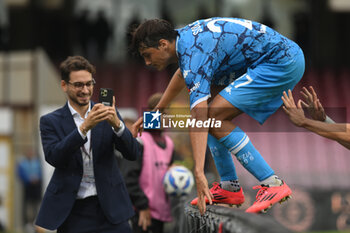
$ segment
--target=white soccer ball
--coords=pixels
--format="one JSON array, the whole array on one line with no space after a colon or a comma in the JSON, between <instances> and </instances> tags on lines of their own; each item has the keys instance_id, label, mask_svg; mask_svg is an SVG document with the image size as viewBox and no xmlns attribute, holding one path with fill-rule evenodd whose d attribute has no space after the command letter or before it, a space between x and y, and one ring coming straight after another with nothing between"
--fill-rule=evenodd
<instances>
[{"instance_id":1,"label":"white soccer ball","mask_svg":"<svg viewBox=\"0 0 350 233\"><path fill-rule=\"evenodd\" d=\"M194 184L194 180L192 172L185 167L183 166L174 166L167 171L164 177L163 182L164 189L167 194L174 196L179 196L186 195L190 193Z\"/></svg>"}]
</instances>

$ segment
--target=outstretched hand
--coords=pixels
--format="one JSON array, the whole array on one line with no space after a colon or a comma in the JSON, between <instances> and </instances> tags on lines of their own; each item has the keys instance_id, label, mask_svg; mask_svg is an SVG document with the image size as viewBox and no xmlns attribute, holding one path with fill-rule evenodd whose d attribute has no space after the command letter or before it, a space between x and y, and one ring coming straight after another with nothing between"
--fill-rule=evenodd
<instances>
[{"instance_id":1,"label":"outstretched hand","mask_svg":"<svg viewBox=\"0 0 350 233\"><path fill-rule=\"evenodd\" d=\"M138 135L139 132L140 136L142 135L143 127L143 117L141 117L132 125L131 132L134 138L135 136L135 139Z\"/></svg>"},{"instance_id":2,"label":"outstretched hand","mask_svg":"<svg viewBox=\"0 0 350 233\"><path fill-rule=\"evenodd\" d=\"M320 121L325 121L326 117L325 111L318 98L317 95L312 86L311 87L310 85L309 90L305 87L303 87L301 92L300 92L304 98L305 101L301 100L301 103L303 107L307 108L308 112L312 118L312 119Z\"/></svg>"},{"instance_id":3,"label":"outstretched hand","mask_svg":"<svg viewBox=\"0 0 350 233\"><path fill-rule=\"evenodd\" d=\"M302 108L302 100L299 100L296 106L291 90L288 90L288 96L285 91L283 93L282 100L284 104L283 109L288 116L292 123L299 127L300 127L303 125L306 118L305 117L304 112Z\"/></svg>"}]
</instances>

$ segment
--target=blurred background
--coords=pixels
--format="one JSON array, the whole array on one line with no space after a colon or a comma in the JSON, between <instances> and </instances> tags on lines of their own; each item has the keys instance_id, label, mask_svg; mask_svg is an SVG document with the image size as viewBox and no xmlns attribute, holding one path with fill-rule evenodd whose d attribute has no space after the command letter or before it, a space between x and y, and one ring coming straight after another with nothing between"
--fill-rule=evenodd
<instances>
[{"instance_id":1,"label":"blurred background","mask_svg":"<svg viewBox=\"0 0 350 233\"><path fill-rule=\"evenodd\" d=\"M118 108L131 109L140 115L148 98L154 92L163 91L177 67L173 66L162 72L158 72L145 67L142 60L132 57L127 48L130 38L127 33L129 26L151 18L162 18L170 21L178 28L199 19L216 16L239 17L261 22L275 29L282 34L296 41L303 49L306 59L306 73L294 92L298 99L301 87L313 85L329 116L339 122L350 122L349 106L350 100L350 0L153 0L152 0L0 0L0 229L9 232L32 232L30 223L34 217L41 195L53 170L44 162L38 129L39 117L63 105L66 100L60 88L60 77L57 70L59 64L69 55L83 55L97 67L95 94L93 100L97 100L96 90L101 87L114 88ZM279 111L262 126L248 117L239 117L236 122L247 134L279 176L286 180L294 191L294 198L286 204L272 209L268 214L293 231L303 232L314 231L345 231L350 229L350 153L337 143L293 127L284 114ZM176 149L188 167L192 167L191 149L187 132L169 132L176 145ZM239 177L247 196L247 206L254 200L255 194L251 188L256 182L235 159ZM208 154L206 165L207 178L211 182L218 179L214 164ZM184 108L188 106L188 96L185 90L173 103L173 107ZM22 169L29 166L34 180L29 181Z\"/></svg>"}]
</instances>

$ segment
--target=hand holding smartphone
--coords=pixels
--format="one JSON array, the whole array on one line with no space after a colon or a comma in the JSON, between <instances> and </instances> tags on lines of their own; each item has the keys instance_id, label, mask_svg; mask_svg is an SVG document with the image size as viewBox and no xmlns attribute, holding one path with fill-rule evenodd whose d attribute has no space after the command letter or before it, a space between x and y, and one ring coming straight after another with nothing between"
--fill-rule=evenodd
<instances>
[{"instance_id":1,"label":"hand holding smartphone","mask_svg":"<svg viewBox=\"0 0 350 233\"><path fill-rule=\"evenodd\" d=\"M108 88L102 88L100 89L99 98L99 103L101 103L106 106L110 107L113 106L113 102L114 94L112 89ZM107 119L108 123L115 129L117 130L121 128L121 122L116 113L114 109L113 119Z\"/></svg>"}]
</instances>

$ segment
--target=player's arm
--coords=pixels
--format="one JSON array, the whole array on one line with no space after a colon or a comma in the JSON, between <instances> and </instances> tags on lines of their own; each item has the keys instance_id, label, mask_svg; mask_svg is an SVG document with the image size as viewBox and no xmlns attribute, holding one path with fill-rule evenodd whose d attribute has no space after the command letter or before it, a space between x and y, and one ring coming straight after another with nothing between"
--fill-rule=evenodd
<instances>
[{"instance_id":1,"label":"player's arm","mask_svg":"<svg viewBox=\"0 0 350 233\"><path fill-rule=\"evenodd\" d=\"M304 122L302 122L301 127L303 127L307 129L320 135L330 139L335 140L345 147L349 149L350 149L350 124L340 123L327 123L310 119L305 118Z\"/></svg>"},{"instance_id":2,"label":"player's arm","mask_svg":"<svg viewBox=\"0 0 350 233\"><path fill-rule=\"evenodd\" d=\"M204 128L194 128L194 129L190 131L191 142L193 150L193 154L195 162L195 173L199 174L200 173L204 173L204 161L205 159L203 155L205 155L207 142L208 132L209 131ZM208 106L207 101L203 101L196 105L191 111L191 116L197 120L195 121L204 121L208 119Z\"/></svg>"},{"instance_id":3,"label":"player's arm","mask_svg":"<svg viewBox=\"0 0 350 233\"><path fill-rule=\"evenodd\" d=\"M208 129L202 128L198 129L194 128L195 129L190 130L190 136L193 153L194 165L195 165L194 172L197 187L198 199L198 207L202 215L206 211L205 196L208 198L210 204L212 204L212 195L209 190L207 181L204 172L204 166L206 149L207 143L208 133ZM197 122L199 120L204 121L208 119L208 107L207 100L206 100L199 103L191 109L192 118L195 118Z\"/></svg>"}]
</instances>

